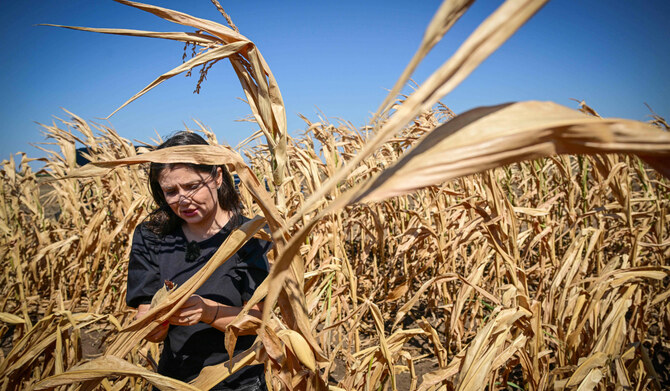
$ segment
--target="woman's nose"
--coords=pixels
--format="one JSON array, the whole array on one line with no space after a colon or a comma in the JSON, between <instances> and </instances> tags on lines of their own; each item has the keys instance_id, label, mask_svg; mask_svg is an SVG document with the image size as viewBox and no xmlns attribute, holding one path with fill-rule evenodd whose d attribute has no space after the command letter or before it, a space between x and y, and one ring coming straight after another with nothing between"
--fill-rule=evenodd
<instances>
[{"instance_id":1,"label":"woman's nose","mask_svg":"<svg viewBox=\"0 0 670 391\"><path fill-rule=\"evenodd\" d=\"M190 195L187 193L189 192L180 192L178 195L178 203L183 204L189 203L191 202Z\"/></svg>"}]
</instances>

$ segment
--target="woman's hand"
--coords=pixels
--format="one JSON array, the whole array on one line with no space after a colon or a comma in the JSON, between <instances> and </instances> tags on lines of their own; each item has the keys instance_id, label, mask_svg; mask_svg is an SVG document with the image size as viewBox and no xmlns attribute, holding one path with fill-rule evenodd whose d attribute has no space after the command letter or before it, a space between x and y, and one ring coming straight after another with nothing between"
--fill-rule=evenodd
<instances>
[{"instance_id":1,"label":"woman's hand","mask_svg":"<svg viewBox=\"0 0 670 391\"><path fill-rule=\"evenodd\" d=\"M164 322L158 326L151 332L146 336L145 337L146 340L157 343L162 341L166 338L169 327L169 323L168 322Z\"/></svg>"},{"instance_id":2,"label":"woman's hand","mask_svg":"<svg viewBox=\"0 0 670 391\"><path fill-rule=\"evenodd\" d=\"M191 295L186 301L168 320L170 324L181 326L191 326L203 322L209 324L214 328L224 332L229 323L239 314L242 308L225 305L198 295ZM259 303L250 310L247 316L261 318L262 314L262 303ZM241 335L255 334L255 330L242 330Z\"/></svg>"},{"instance_id":3,"label":"woman's hand","mask_svg":"<svg viewBox=\"0 0 670 391\"><path fill-rule=\"evenodd\" d=\"M211 300L205 299L198 295L193 295L186 300L186 301L179 310L176 311L169 319L170 324L181 326L187 326L194 325L200 322L211 324L214 319L217 308L219 304Z\"/></svg>"},{"instance_id":4,"label":"woman's hand","mask_svg":"<svg viewBox=\"0 0 670 391\"><path fill-rule=\"evenodd\" d=\"M167 332L169 328L169 322L164 322L152 330L145 338L148 341L157 343L163 341L167 335ZM140 319L144 317L150 308L150 304L143 304L138 306L138 311L135 317L136 319Z\"/></svg>"}]
</instances>

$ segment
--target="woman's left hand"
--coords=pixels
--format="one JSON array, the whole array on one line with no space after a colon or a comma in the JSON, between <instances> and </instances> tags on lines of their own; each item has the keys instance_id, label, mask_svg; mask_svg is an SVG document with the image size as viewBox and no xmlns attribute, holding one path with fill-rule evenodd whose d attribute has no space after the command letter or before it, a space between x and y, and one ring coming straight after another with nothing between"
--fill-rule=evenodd
<instances>
[{"instance_id":1,"label":"woman's left hand","mask_svg":"<svg viewBox=\"0 0 670 391\"><path fill-rule=\"evenodd\" d=\"M180 309L175 312L169 319L170 324L181 326L187 326L194 325L200 322L211 323L213 317L212 308L210 304L211 300L204 299L198 295L193 295L187 299L187 300Z\"/></svg>"}]
</instances>

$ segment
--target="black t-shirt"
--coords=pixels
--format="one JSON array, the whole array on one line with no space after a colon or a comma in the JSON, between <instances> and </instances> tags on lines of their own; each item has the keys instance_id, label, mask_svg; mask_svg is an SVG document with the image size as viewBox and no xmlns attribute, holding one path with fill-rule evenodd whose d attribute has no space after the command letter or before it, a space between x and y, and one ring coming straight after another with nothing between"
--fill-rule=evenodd
<instances>
[{"instance_id":1,"label":"black t-shirt","mask_svg":"<svg viewBox=\"0 0 670 391\"><path fill-rule=\"evenodd\" d=\"M126 301L128 306L137 308L140 304L149 304L155 292L163 286L166 279L180 286L203 267L231 232L232 228L230 221L220 232L205 240L197 243L200 253L195 260L186 260L186 250L188 242L182 230L178 229L171 234L160 237L150 231L142 223L135 229L128 268L127 293ZM189 381L195 378L203 367L218 364L229 359L225 346L224 333L202 322L192 326L180 326L170 325L159 363L158 373L184 381ZM240 307L251 298L255 290L268 275L268 264L265 254L272 244L259 239L252 238L235 254L221 266L194 292L203 297L226 305ZM231 386L262 375L262 366L245 368L225 381ZM240 336L235 348L235 355L250 347L256 336Z\"/></svg>"}]
</instances>

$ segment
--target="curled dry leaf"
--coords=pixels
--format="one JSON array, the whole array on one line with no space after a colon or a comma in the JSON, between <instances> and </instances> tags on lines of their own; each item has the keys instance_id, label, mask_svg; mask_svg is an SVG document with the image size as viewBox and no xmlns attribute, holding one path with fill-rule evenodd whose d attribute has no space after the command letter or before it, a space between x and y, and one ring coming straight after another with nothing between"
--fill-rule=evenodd
<instances>
[{"instance_id":1,"label":"curled dry leaf","mask_svg":"<svg viewBox=\"0 0 670 391\"><path fill-rule=\"evenodd\" d=\"M551 102L528 101L474 109L456 117L428 134L393 166L358 189L350 202L371 202L405 194L427 186L444 182L451 179L516 162L560 154L614 153L618 152L633 153L645 158L649 157L670 166L670 134L641 122L621 119L604 119L587 116L579 112Z\"/></svg>"},{"instance_id":2,"label":"curled dry leaf","mask_svg":"<svg viewBox=\"0 0 670 391\"><path fill-rule=\"evenodd\" d=\"M111 376L129 376L140 377L162 390L168 391L171 390L178 391L189 390L196 391L200 389L188 384L167 376L160 375L141 367L131 364L124 360L113 356L105 356L74 367L64 373L46 378L35 385L35 390L41 390L74 383L95 380L99 381Z\"/></svg>"},{"instance_id":3,"label":"curled dry leaf","mask_svg":"<svg viewBox=\"0 0 670 391\"><path fill-rule=\"evenodd\" d=\"M19 316L13 314L2 312L0 314L0 321L4 322L5 323L14 325L18 324L22 324L26 322Z\"/></svg>"},{"instance_id":4,"label":"curled dry leaf","mask_svg":"<svg viewBox=\"0 0 670 391\"><path fill-rule=\"evenodd\" d=\"M173 283L169 280L165 280L164 286L159 289L153 296L150 304L150 308L153 308L167 300L168 296L178 285Z\"/></svg>"},{"instance_id":5,"label":"curled dry leaf","mask_svg":"<svg viewBox=\"0 0 670 391\"><path fill-rule=\"evenodd\" d=\"M316 371L316 362L314 354L310 346L305 339L298 332L288 329L280 331L276 334L287 343L287 348L290 346L291 351L300 361L304 365L312 371Z\"/></svg>"}]
</instances>

